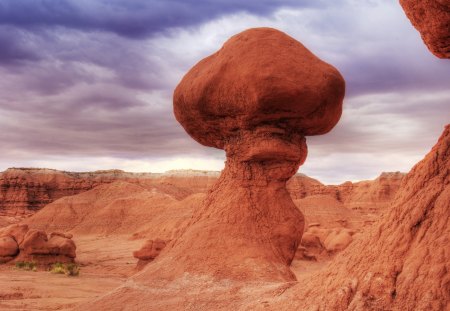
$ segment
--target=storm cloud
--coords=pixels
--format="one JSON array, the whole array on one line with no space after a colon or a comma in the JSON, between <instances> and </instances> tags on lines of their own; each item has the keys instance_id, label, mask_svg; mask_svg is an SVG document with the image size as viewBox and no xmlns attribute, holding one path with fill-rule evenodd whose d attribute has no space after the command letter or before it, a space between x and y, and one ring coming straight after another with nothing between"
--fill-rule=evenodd
<instances>
[{"instance_id":1,"label":"storm cloud","mask_svg":"<svg viewBox=\"0 0 450 311\"><path fill-rule=\"evenodd\" d=\"M317 55L340 70L347 82L347 93L342 120L332 132L324 136L308 138L309 158L300 170L328 183L371 178L386 170L407 170L426 153L438 137L450 114L450 62L438 59L429 53L397 3L386 1L135 1L4 0L0 2L0 113L0 169L15 166L44 166L69 170L84 170L114 168L136 171L181 168L222 169L224 158L223 151L201 146L192 140L175 120L172 111L172 91L185 72L199 60L219 49L228 37L247 28L265 26L278 28L302 42Z\"/></svg>"}]
</instances>

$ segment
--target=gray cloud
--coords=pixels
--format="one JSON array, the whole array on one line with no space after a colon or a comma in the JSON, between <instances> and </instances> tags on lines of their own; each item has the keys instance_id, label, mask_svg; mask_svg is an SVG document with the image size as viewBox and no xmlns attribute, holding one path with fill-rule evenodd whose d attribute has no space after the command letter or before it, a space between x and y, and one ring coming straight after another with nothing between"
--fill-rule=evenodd
<instances>
[{"instance_id":1,"label":"gray cloud","mask_svg":"<svg viewBox=\"0 0 450 311\"><path fill-rule=\"evenodd\" d=\"M331 4L318 1L302 1L296 9L294 1L232 2L203 1L204 7L180 1L121 1L40 1L0 1L0 43L4 43L0 49L0 141L2 148L0 163L4 167L30 163L52 166L52 159L59 156L58 165L79 169L79 164L103 167L105 157L119 159L108 163L127 169L125 161L149 161L175 157L223 160L223 152L201 146L189 138L173 117L171 99L172 91L183 74L200 59L218 49L229 36L248 27L269 26L280 28L301 41L320 57L336 66L344 74L348 89L343 118L334 131L325 136L308 138L310 157L302 170L318 178L335 182L345 177L356 179L372 177L375 171L388 170L393 157L401 153L409 159L406 167L410 167L434 142L450 115L448 87L450 80L450 63L434 58L423 45L419 36L406 19L399 6L387 1L342 1ZM350 169L341 166L342 162L353 158L358 167ZM364 166L364 157L375 162Z\"/></svg>"},{"instance_id":2,"label":"gray cloud","mask_svg":"<svg viewBox=\"0 0 450 311\"><path fill-rule=\"evenodd\" d=\"M192 26L223 15L243 11L258 15L266 15L282 6L309 7L324 5L324 1L312 0L264 0L250 1L230 0L224 1L202 0L172 0L168 1L148 0L99 0L95 1L87 0L3 0L0 4L0 24L16 26L25 29L34 29L38 27L61 27L89 31L94 31L98 30L115 33L125 37L140 38L152 35L170 28Z\"/></svg>"}]
</instances>

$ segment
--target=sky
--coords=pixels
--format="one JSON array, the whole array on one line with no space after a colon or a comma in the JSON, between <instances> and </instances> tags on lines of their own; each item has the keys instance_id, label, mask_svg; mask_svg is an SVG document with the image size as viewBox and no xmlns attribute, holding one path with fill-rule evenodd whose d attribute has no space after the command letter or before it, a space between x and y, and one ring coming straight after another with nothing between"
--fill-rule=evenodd
<instances>
[{"instance_id":1,"label":"sky","mask_svg":"<svg viewBox=\"0 0 450 311\"><path fill-rule=\"evenodd\" d=\"M323 60L334 65L343 74L347 86L343 115L338 125L329 134L307 138L309 151L307 160L299 171L329 184L376 178L383 171L409 171L432 147L450 118L450 61L436 58L426 48L417 32L406 17L397 1L387 0L248 0L1 0L0 9L0 171L12 167L43 167L74 171L87 171L103 169L121 169L134 172L162 172L173 169L222 170L225 156L223 151L202 146L189 137L175 120L172 110L172 92L185 73L200 60L219 49L230 36L252 27L273 27L285 32L299 41Z\"/></svg>"}]
</instances>

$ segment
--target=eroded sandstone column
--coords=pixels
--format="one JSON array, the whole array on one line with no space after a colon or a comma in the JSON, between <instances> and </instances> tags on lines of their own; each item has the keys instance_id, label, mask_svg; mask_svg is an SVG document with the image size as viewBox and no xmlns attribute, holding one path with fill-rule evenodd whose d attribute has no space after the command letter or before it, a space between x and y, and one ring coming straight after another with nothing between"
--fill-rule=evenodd
<instances>
[{"instance_id":1,"label":"eroded sandstone column","mask_svg":"<svg viewBox=\"0 0 450 311\"><path fill-rule=\"evenodd\" d=\"M282 32L267 27L247 30L229 39L219 51L202 60L187 73L174 92L174 112L177 119L189 134L203 145L224 149L227 156L225 168L221 176L208 195L201 208L196 211L190 225L181 236L170 244L164 254L156 260L162 268L154 274L176 277L185 273L235 279L256 280L291 280L295 279L289 268L302 236L304 225L303 215L295 206L286 189L286 181L293 176L306 157L307 151L305 136L324 134L331 130L340 118L345 89L344 80L336 69L318 58L297 41Z\"/></svg>"}]
</instances>

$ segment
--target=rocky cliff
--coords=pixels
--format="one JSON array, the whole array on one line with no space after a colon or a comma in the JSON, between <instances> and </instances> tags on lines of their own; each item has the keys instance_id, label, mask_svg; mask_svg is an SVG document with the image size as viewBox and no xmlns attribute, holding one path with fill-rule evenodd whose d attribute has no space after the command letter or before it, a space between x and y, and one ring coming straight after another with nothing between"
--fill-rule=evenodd
<instances>
[{"instance_id":1,"label":"rocky cliff","mask_svg":"<svg viewBox=\"0 0 450 311\"><path fill-rule=\"evenodd\" d=\"M403 180L391 207L372 227L358 238L342 253L323 270L313 275L307 287L297 286L285 297L284 305L291 308L281 307L279 303L273 305L269 310L289 309L318 310L449 310L450 302L450 255L448 251L450 240L449 213L450 203L450 125L447 125L437 144L433 148L408 174Z\"/></svg>"},{"instance_id":2,"label":"rocky cliff","mask_svg":"<svg viewBox=\"0 0 450 311\"><path fill-rule=\"evenodd\" d=\"M172 171L164 174L148 173L130 173L119 170L113 170L77 173L78 172L68 172L49 169L21 168L10 168L0 174L0 216L12 216L18 217L29 216L46 205L62 197L75 195L92 189L100 185L107 184L120 180L139 184L148 189L157 189L169 194L177 199L182 199L194 193L205 192L214 181L218 174L214 172L195 171L189 170L180 172Z\"/></svg>"},{"instance_id":3,"label":"rocky cliff","mask_svg":"<svg viewBox=\"0 0 450 311\"><path fill-rule=\"evenodd\" d=\"M0 174L0 216L22 218L33 214L46 205L62 197L75 195L92 189L100 185L107 184L117 181L125 181L138 184L149 190L155 189L180 200L196 193L206 193L210 187L218 178L220 172L186 170L172 171L163 174L151 173L130 173L118 170L98 171L81 173L60 171L49 169L19 168L10 168ZM376 179L372 181L353 182L347 182L340 185L325 185L318 181L303 174L297 174L291 178L287 184L287 188L294 200L303 199L310 196L323 195L332 196L347 207L355 209L366 208L383 208L392 200L404 175L403 173L383 173ZM0 223L0 227L8 223Z\"/></svg>"}]
</instances>

